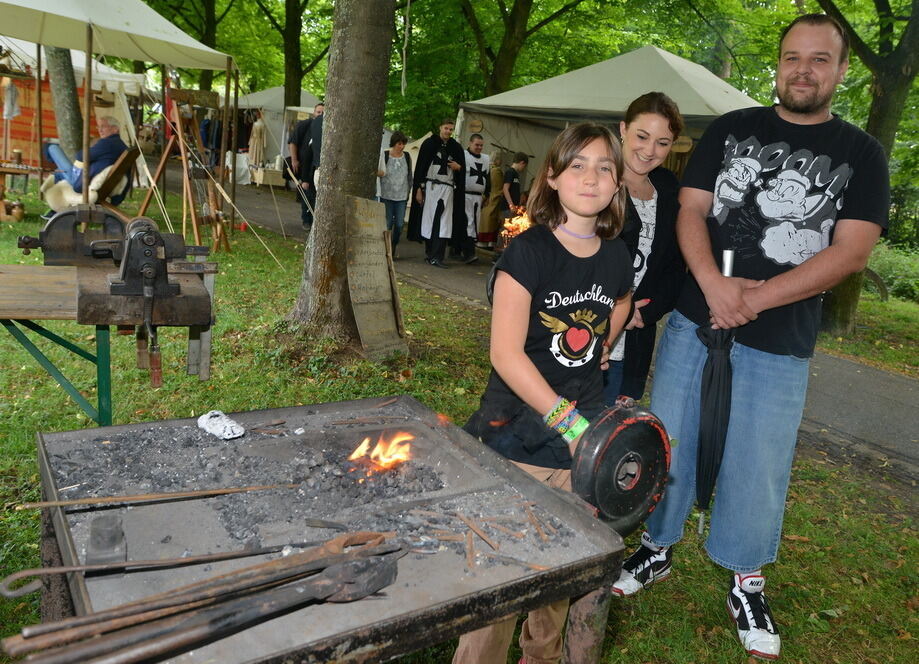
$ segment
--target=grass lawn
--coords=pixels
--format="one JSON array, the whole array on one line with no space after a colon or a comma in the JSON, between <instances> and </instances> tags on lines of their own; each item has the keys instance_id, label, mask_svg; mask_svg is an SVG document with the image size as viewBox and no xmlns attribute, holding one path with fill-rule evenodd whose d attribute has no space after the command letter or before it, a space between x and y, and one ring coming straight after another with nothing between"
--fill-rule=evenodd
<instances>
[{"instance_id":1,"label":"grass lawn","mask_svg":"<svg viewBox=\"0 0 919 664\"><path fill-rule=\"evenodd\" d=\"M206 383L184 373L184 331L162 330L163 388L151 389L147 375L134 369L133 338L113 336L113 392L115 424L195 416L213 408L231 412L409 392L431 408L461 422L475 409L487 375L488 318L485 314L433 296L405 283L399 286L412 353L409 358L379 365L343 354L331 344L318 339L308 344L279 344L277 333L295 298L301 275L303 245L274 237L272 247L285 267L281 270L248 232L235 234L233 252L213 257L219 262L212 376ZM807 663L903 663L915 661L919 596L914 488L886 482L816 453L798 455L789 499L780 560L769 571L769 597L784 637L783 661ZM744 661L724 605L727 575L707 561L694 528L678 550L672 580L638 597L614 603L607 632L604 662L729 663ZM40 496L34 445L35 433L78 429L92 424L10 336L1 335L0 343L0 574L39 565L37 514L13 511L14 505ZM916 376L916 309L891 314L892 307L865 297L858 346L839 345L838 352L874 357L878 363ZM41 262L40 251L24 257L14 246L17 234L38 235L41 223L34 215L19 224L0 224L0 264ZM12 635L23 625L38 621L37 596L16 600L0 600L0 636ZM92 401L92 368L44 342L39 344ZM448 661L453 647L448 643L402 659L410 663ZM91 329L66 322L46 326L87 346L92 341ZM895 359L885 359L884 348L893 346ZM902 316L895 332L877 332L890 326Z\"/></svg>"}]
</instances>

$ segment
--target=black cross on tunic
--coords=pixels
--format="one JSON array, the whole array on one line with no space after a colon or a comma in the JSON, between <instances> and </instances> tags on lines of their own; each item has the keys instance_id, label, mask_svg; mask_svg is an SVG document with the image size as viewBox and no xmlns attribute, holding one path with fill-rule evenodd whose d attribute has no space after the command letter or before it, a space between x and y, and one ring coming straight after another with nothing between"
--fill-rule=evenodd
<instances>
[{"instance_id":1,"label":"black cross on tunic","mask_svg":"<svg viewBox=\"0 0 919 664\"><path fill-rule=\"evenodd\" d=\"M436 153L432 161L434 165L439 165L438 174L443 175L447 175L448 161L447 148L446 144L442 144Z\"/></svg>"},{"instance_id":2,"label":"black cross on tunic","mask_svg":"<svg viewBox=\"0 0 919 664\"><path fill-rule=\"evenodd\" d=\"M469 171L469 175L476 177L476 185L484 185L486 181L486 172L483 168L482 163L474 161L473 163L474 165Z\"/></svg>"}]
</instances>

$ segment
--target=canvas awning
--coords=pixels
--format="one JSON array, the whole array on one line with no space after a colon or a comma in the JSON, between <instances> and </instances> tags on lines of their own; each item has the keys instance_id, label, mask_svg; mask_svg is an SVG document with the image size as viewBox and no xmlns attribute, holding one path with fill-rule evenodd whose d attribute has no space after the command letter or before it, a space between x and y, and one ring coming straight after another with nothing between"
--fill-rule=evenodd
<instances>
[{"instance_id":1,"label":"canvas awning","mask_svg":"<svg viewBox=\"0 0 919 664\"><path fill-rule=\"evenodd\" d=\"M622 118L630 102L643 93L660 90L675 100L688 125L705 124L728 111L760 104L718 77L704 67L654 46L646 46L617 57L519 88L460 105L463 109L491 114L536 119L558 123L588 119L602 121L616 121Z\"/></svg>"},{"instance_id":2,"label":"canvas awning","mask_svg":"<svg viewBox=\"0 0 919 664\"><path fill-rule=\"evenodd\" d=\"M86 49L86 25L93 25L93 52L178 67L218 70L227 68L227 56L202 44L186 34L140 0L0 0L0 34L50 46L79 50Z\"/></svg>"},{"instance_id":3,"label":"canvas awning","mask_svg":"<svg viewBox=\"0 0 919 664\"><path fill-rule=\"evenodd\" d=\"M141 96L146 90L146 78L144 74L135 74L119 71L100 62L94 60L92 66L92 88L98 92L104 89L115 93L121 86L126 95L134 97ZM0 46L11 51L14 63L18 65L27 65L34 70L37 66L36 53L36 44L22 40L8 37L0 37ZM76 81L83 81L86 59L83 50L71 50L71 56ZM47 60L43 58L41 76L44 77L47 70Z\"/></svg>"}]
</instances>

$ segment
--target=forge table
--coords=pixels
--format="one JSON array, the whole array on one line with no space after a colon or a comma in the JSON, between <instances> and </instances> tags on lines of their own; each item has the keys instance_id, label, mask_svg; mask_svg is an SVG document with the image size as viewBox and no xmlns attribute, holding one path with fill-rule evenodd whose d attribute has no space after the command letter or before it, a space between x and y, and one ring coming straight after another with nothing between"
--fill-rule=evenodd
<instances>
[{"instance_id":1,"label":"forge table","mask_svg":"<svg viewBox=\"0 0 919 664\"><path fill-rule=\"evenodd\" d=\"M150 559L240 549L244 542L266 545L330 538L338 533L305 526L306 518L335 519L353 530L388 529L410 538L444 527L465 533L457 513L479 522L503 524L504 531L520 531L514 537L490 530L505 560L497 560L482 540L476 540L473 565L463 543L443 541L427 554L411 553L398 561L398 579L380 595L347 604L314 604L169 660L178 663L329 662L378 662L449 639L505 616L592 591L617 577L623 549L621 538L593 516L579 498L547 488L411 397L403 396L232 414L248 431L240 438L226 442L201 431L192 420L176 420L37 435L43 494L53 500L99 495L129 495L157 491L198 490L264 484L270 475L276 483L299 482L299 489L282 489L211 498L106 509L50 508L54 539L66 565L85 564L92 520L101 514L121 516L128 560ZM320 473L338 473L331 460L352 450L365 438L376 439L396 430L412 434L412 472L426 473L423 488L403 489L369 499L359 493L377 479L347 489L358 493L349 504L330 491L312 495L306 489ZM215 564L90 578L72 574L66 579L77 614L110 607L260 561L260 557ZM535 528L523 512L537 515Z\"/></svg>"}]
</instances>

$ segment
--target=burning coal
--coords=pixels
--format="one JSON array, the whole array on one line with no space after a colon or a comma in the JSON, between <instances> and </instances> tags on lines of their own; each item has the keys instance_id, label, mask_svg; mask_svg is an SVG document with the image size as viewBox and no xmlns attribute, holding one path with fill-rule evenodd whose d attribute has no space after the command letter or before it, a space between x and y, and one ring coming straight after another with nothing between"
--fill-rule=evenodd
<instances>
[{"instance_id":1,"label":"burning coal","mask_svg":"<svg viewBox=\"0 0 919 664\"><path fill-rule=\"evenodd\" d=\"M367 436L348 458L351 461L362 461L369 465L367 475L392 469L411 459L411 445L408 443L416 437L412 434L405 432L397 432L387 441L384 434L381 434L375 446L371 449L371 438Z\"/></svg>"}]
</instances>

